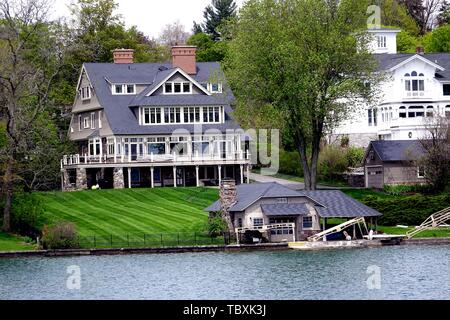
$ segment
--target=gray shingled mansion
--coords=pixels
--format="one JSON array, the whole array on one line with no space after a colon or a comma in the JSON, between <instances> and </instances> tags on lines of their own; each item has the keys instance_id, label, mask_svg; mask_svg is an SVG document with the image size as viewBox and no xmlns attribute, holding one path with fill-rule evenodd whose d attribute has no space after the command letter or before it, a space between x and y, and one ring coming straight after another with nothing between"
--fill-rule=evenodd
<instances>
[{"instance_id":1,"label":"gray shingled mansion","mask_svg":"<svg viewBox=\"0 0 450 320\"><path fill-rule=\"evenodd\" d=\"M114 51L114 63L85 63L82 68L77 88L78 93L73 106L69 137L77 144L78 154L64 156L61 162L63 190L85 189L98 184L103 188L125 188L139 187L219 185L223 178L233 179L239 184L244 183L244 173L249 170L250 163L243 131L231 117L233 94L225 87L219 63L196 63L196 47L184 46L172 47L172 63L133 63L133 50L121 49Z\"/></svg>"}]
</instances>

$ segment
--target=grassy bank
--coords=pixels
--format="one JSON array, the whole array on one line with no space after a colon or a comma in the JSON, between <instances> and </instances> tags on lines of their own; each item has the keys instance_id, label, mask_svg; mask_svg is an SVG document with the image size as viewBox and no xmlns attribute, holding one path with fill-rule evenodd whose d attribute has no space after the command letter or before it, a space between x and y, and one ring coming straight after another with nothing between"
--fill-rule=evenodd
<instances>
[{"instance_id":1,"label":"grassy bank","mask_svg":"<svg viewBox=\"0 0 450 320\"><path fill-rule=\"evenodd\" d=\"M75 223L79 236L141 234L204 231L208 215L202 210L218 198L218 190L203 188L161 188L159 189L135 189L86 191L69 193L53 192L39 194L44 204L45 219L49 224L63 220Z\"/></svg>"},{"instance_id":2,"label":"grassy bank","mask_svg":"<svg viewBox=\"0 0 450 320\"><path fill-rule=\"evenodd\" d=\"M0 251L18 251L33 250L35 249L35 245L26 242L26 238L25 238L18 236L7 234L0 232Z\"/></svg>"}]
</instances>

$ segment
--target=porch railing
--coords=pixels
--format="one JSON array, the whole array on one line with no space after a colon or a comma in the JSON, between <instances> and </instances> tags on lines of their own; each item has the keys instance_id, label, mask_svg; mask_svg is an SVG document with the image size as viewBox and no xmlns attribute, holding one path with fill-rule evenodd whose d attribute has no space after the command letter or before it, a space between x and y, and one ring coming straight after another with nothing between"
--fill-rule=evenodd
<instances>
[{"instance_id":1,"label":"porch railing","mask_svg":"<svg viewBox=\"0 0 450 320\"><path fill-rule=\"evenodd\" d=\"M61 161L61 167L84 164L95 164L132 163L172 163L179 162L194 163L208 161L239 161L250 160L251 156L248 152L240 151L242 152L229 153L203 154L196 152L193 154L185 155L181 155L174 153L161 155L152 153L147 155L134 155L130 154L126 155L109 155L93 156L76 154L74 155L65 155Z\"/></svg>"}]
</instances>

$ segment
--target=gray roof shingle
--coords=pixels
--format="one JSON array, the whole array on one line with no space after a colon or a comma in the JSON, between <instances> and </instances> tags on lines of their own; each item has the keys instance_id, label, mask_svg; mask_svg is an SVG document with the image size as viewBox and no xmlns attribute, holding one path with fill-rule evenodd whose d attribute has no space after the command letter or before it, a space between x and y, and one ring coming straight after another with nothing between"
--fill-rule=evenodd
<instances>
[{"instance_id":1,"label":"gray roof shingle","mask_svg":"<svg viewBox=\"0 0 450 320\"><path fill-rule=\"evenodd\" d=\"M207 130L216 129L224 133L227 130L239 129L241 127L233 120L231 104L235 98L230 91L210 96L204 95L184 95L172 96L168 95L147 97L141 93L139 96L111 95L110 83L129 84L145 84L150 87L155 86L159 83L173 71L170 64L151 63L118 64L110 63L85 63L84 66L100 104L104 109L107 119L114 134L144 135L149 134L169 134L178 129L186 130L190 133L196 133L195 129L201 127L196 125L185 124L153 126L140 126L132 107L141 106L173 106L212 105L225 106L225 123L201 125L202 133ZM220 64L213 62L201 63L197 64L197 74L191 77L198 82L206 82L220 72ZM151 88L147 88L144 92L149 92Z\"/></svg>"},{"instance_id":2,"label":"gray roof shingle","mask_svg":"<svg viewBox=\"0 0 450 320\"><path fill-rule=\"evenodd\" d=\"M321 217L339 217L343 218L364 217L380 216L382 214L346 195L342 191L336 190L298 191L292 190L277 183L256 183L252 184L239 185L237 188L237 201L230 209L231 212L241 212L245 210L253 203L262 198L295 197L306 197L312 200L316 205L316 209ZM208 212L216 212L220 211L220 199L204 210ZM283 209L288 209L283 207Z\"/></svg>"},{"instance_id":3,"label":"gray roof shingle","mask_svg":"<svg viewBox=\"0 0 450 320\"><path fill-rule=\"evenodd\" d=\"M266 215L269 216L288 216L305 215L309 214L309 211L305 203L294 203L292 204L265 204L261 205L262 212Z\"/></svg>"},{"instance_id":4,"label":"gray roof shingle","mask_svg":"<svg viewBox=\"0 0 450 320\"><path fill-rule=\"evenodd\" d=\"M386 162L395 161L408 161L417 160L425 154L425 151L419 141L415 140L382 140L378 141L372 141L371 145L382 161Z\"/></svg>"}]
</instances>

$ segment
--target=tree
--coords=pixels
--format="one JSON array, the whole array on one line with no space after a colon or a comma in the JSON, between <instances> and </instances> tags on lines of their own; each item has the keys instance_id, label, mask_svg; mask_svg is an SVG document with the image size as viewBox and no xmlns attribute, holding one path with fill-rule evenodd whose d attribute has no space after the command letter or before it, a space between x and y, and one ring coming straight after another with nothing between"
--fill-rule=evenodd
<instances>
[{"instance_id":1,"label":"tree","mask_svg":"<svg viewBox=\"0 0 450 320\"><path fill-rule=\"evenodd\" d=\"M1 155L4 166L3 184L5 196L5 203L3 215L3 231L10 231L12 203L15 190L15 182L24 179L19 176L20 165L33 156L28 148L29 138L33 133L33 126L42 115L51 100L50 94L52 86L61 68L64 54L64 47L61 42L60 25L52 24L46 22L48 3L44 0L25 0L21 1L5 0L0 3L0 95L3 101L0 107L6 119L6 145Z\"/></svg>"},{"instance_id":2,"label":"tree","mask_svg":"<svg viewBox=\"0 0 450 320\"><path fill-rule=\"evenodd\" d=\"M434 30L430 33L425 36L423 40L424 46L426 52L450 52L450 25L445 25Z\"/></svg>"},{"instance_id":3,"label":"tree","mask_svg":"<svg viewBox=\"0 0 450 320\"><path fill-rule=\"evenodd\" d=\"M219 28L222 23L231 18L236 16L237 5L234 0L212 0L212 5L207 6L204 11L204 18L203 31L207 34L211 36L214 41L219 41L221 36Z\"/></svg>"},{"instance_id":4,"label":"tree","mask_svg":"<svg viewBox=\"0 0 450 320\"><path fill-rule=\"evenodd\" d=\"M192 34L195 35L200 34L198 33L203 33L203 29L201 25L202 24L199 24L194 21L193 23Z\"/></svg>"},{"instance_id":5,"label":"tree","mask_svg":"<svg viewBox=\"0 0 450 320\"><path fill-rule=\"evenodd\" d=\"M209 62L222 61L225 56L227 48L227 43L223 41L214 42L210 36L204 33L193 34L187 41L187 45L197 46L197 61L202 62Z\"/></svg>"},{"instance_id":6,"label":"tree","mask_svg":"<svg viewBox=\"0 0 450 320\"><path fill-rule=\"evenodd\" d=\"M416 22L419 28L419 32L422 36L427 32L431 31L438 23L438 15L441 9L445 5L445 0L398 0L400 3L405 5L407 9L409 14Z\"/></svg>"},{"instance_id":7,"label":"tree","mask_svg":"<svg viewBox=\"0 0 450 320\"><path fill-rule=\"evenodd\" d=\"M380 2L381 12L381 20L382 24L386 26L397 27L404 31L405 31L412 35L419 35L419 29L417 24L415 20L410 16L406 7L404 4L400 3L396 0L383 0Z\"/></svg>"},{"instance_id":8,"label":"tree","mask_svg":"<svg viewBox=\"0 0 450 320\"><path fill-rule=\"evenodd\" d=\"M450 136L449 123L446 117L437 116L430 118L425 118L428 120L425 123L426 133L419 141L425 151L425 155L417 161L418 166L424 168L424 173L425 179L435 193L443 191L450 181Z\"/></svg>"},{"instance_id":9,"label":"tree","mask_svg":"<svg viewBox=\"0 0 450 320\"><path fill-rule=\"evenodd\" d=\"M412 35L405 31L401 31L401 32L397 34L397 51L400 53L416 53L417 46L420 44L420 39Z\"/></svg>"},{"instance_id":10,"label":"tree","mask_svg":"<svg viewBox=\"0 0 450 320\"><path fill-rule=\"evenodd\" d=\"M186 42L189 37L189 33L185 31L185 27L179 20L169 24L165 25L162 30L159 38L160 42L169 47L176 45L186 44Z\"/></svg>"},{"instance_id":11,"label":"tree","mask_svg":"<svg viewBox=\"0 0 450 320\"><path fill-rule=\"evenodd\" d=\"M234 91L238 103L235 114L258 114L259 108L270 108L274 114L273 118L279 118L276 125L287 128L286 133L290 134L301 159L301 164L304 174L306 190L315 190L317 182L317 167L321 141L324 135L346 118L364 101L370 101L375 95L375 88L380 79L375 73L376 63L367 48L372 38L366 32L366 14L367 6L359 0L299 0L291 1L259 0L251 0L246 3L241 11L233 31L233 38L230 42L228 54L225 60L224 69L230 84Z\"/></svg>"}]
</instances>

